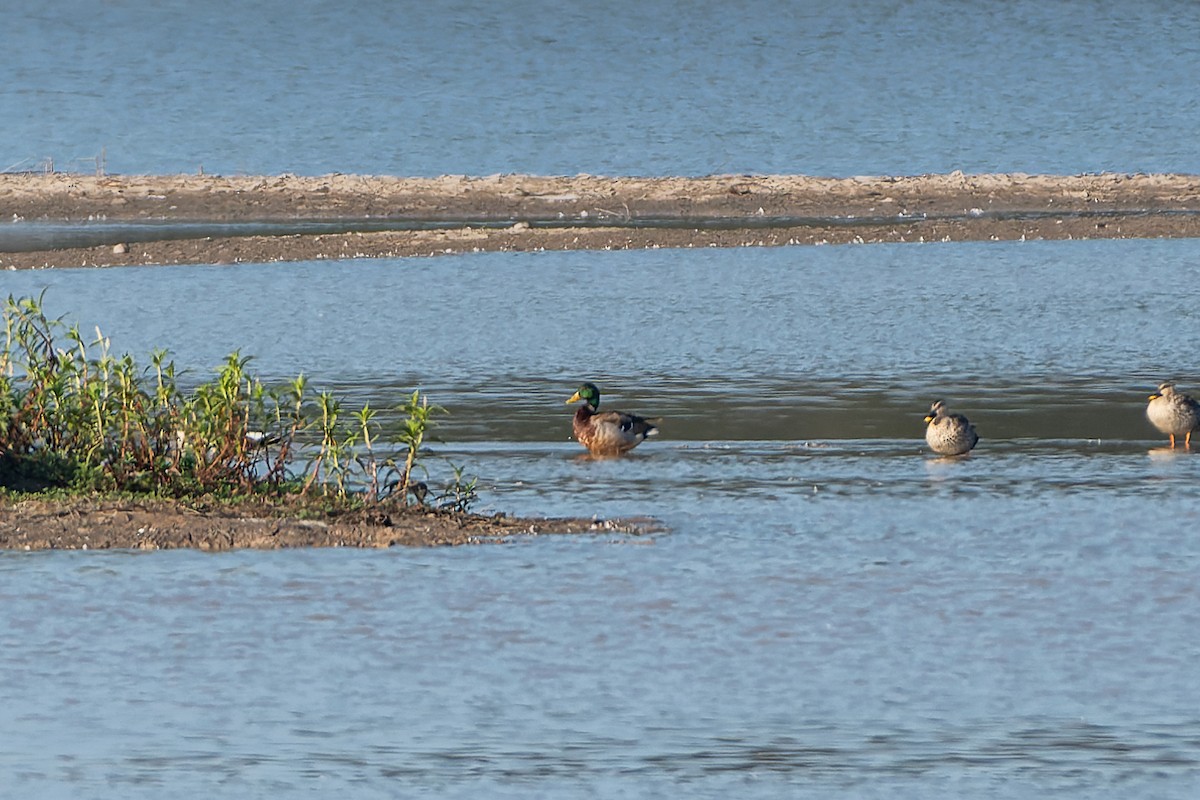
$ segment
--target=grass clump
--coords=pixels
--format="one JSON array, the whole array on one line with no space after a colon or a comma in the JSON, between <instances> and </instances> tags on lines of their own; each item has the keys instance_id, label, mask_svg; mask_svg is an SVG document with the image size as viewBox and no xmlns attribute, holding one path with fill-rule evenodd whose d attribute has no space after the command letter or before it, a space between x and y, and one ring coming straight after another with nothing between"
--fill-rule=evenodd
<instances>
[{"instance_id":1,"label":"grass clump","mask_svg":"<svg viewBox=\"0 0 1200 800\"><path fill-rule=\"evenodd\" d=\"M132 493L171 497L317 496L343 504L436 503L464 511L474 499L474 482L465 483L458 468L453 482L439 497L427 498L424 484L414 480L424 442L442 409L416 390L397 410L403 415L398 430L388 432L369 403L348 414L330 392L313 393L303 374L281 387L265 387L247 368L251 358L234 351L219 367L214 378L187 391L180 386L178 369L165 350L154 351L148 367L140 368L129 354L114 356L109 341L99 331L88 341L76 327L45 316L42 293L38 298L9 296L3 306L4 345L0 350L0 487L18 491L64 489L74 492Z\"/></svg>"}]
</instances>

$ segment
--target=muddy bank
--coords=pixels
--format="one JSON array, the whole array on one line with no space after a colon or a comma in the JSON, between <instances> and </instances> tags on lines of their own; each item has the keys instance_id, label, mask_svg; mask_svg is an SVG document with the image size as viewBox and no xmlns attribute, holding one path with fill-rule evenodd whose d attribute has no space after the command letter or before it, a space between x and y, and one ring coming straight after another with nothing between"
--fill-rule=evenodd
<instances>
[{"instance_id":1,"label":"muddy bank","mask_svg":"<svg viewBox=\"0 0 1200 800\"><path fill-rule=\"evenodd\" d=\"M1200 175L971 175L953 174L907 177L818 178L802 176L717 176L701 178L633 178L520 176L405 178L336 175L308 177L0 175L0 221L127 221L224 222L343 219L435 222L438 230L239 236L212 236L152 242L111 242L101 246L0 254L0 268L21 268L193 263L224 263L366 257L424 256L460 252L823 244L870 242L1183 237L1200 236Z\"/></svg>"},{"instance_id":2,"label":"muddy bank","mask_svg":"<svg viewBox=\"0 0 1200 800\"><path fill-rule=\"evenodd\" d=\"M327 515L306 519L266 505L193 505L157 500L97 500L85 498L60 501L11 498L0 498L0 550L193 549L215 551L245 548L270 549L305 547L338 547L445 546L503 542L534 535L649 533L653 526L649 521L570 519L529 519L414 510Z\"/></svg>"}]
</instances>

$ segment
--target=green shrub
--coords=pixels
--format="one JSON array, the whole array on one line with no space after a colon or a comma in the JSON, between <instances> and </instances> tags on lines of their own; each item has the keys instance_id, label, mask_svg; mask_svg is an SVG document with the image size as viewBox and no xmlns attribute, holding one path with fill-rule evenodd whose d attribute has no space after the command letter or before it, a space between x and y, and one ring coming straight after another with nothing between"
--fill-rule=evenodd
<instances>
[{"instance_id":1,"label":"green shrub","mask_svg":"<svg viewBox=\"0 0 1200 800\"><path fill-rule=\"evenodd\" d=\"M130 355L113 356L109 340L99 332L88 342L78 330L44 314L43 297L7 298L3 308L4 340L0 355L0 486L21 492L55 487L81 491L135 492L178 497L209 495L229 497L251 494L312 493L362 504L409 503L412 476L435 413L444 412L416 390L398 410L405 415L389 444L370 404L344 415L340 401L327 391L312 395L303 374L282 387L266 388L247 368L251 359L234 351L217 370L215 378L187 392L180 388L177 367L166 351L155 350L148 368L141 370ZM461 470L456 470L456 483L462 485Z\"/></svg>"}]
</instances>

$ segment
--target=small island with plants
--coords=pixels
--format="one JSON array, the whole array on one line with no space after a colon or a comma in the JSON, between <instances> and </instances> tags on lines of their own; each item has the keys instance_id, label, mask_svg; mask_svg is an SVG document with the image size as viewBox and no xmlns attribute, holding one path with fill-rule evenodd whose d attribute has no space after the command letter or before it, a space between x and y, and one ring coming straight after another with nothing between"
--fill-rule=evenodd
<instances>
[{"instance_id":1,"label":"small island with plants","mask_svg":"<svg viewBox=\"0 0 1200 800\"><path fill-rule=\"evenodd\" d=\"M189 547L206 550L331 546L443 545L501 541L519 535L633 530L622 522L586 519L525 519L472 513L477 483L457 467L447 486L431 487L417 479L424 444L442 409L417 390L398 404L400 425L387 431L369 404L350 411L329 391L314 391L302 374L279 388L265 385L247 369L251 358L232 352L211 379L183 389L178 367L166 351L155 351L145 367L128 354L114 355L107 337L85 338L78 329L46 314L42 297L8 297L3 304L4 339L0 355L0 549L19 550Z\"/></svg>"}]
</instances>

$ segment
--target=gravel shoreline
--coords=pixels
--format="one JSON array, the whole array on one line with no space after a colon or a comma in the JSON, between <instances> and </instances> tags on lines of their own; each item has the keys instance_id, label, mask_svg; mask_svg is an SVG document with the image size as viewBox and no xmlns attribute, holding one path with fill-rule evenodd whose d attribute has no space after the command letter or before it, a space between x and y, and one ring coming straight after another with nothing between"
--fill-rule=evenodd
<instances>
[{"instance_id":1,"label":"gravel shoreline","mask_svg":"<svg viewBox=\"0 0 1200 800\"><path fill-rule=\"evenodd\" d=\"M427 256L462 252L801 245L849 243L1188 237L1200 236L1200 175L1103 174L1068 176L1011 174L833 178L798 176L736 176L633 178L526 176L410 178L366 176L95 176L56 174L0 174L0 219L22 222L271 222L305 220L393 220L441 222L438 230L202 237L152 242L117 241L98 246L0 254L0 269L258 262L349 258ZM630 227L647 219L669 222L670 227Z\"/></svg>"}]
</instances>

